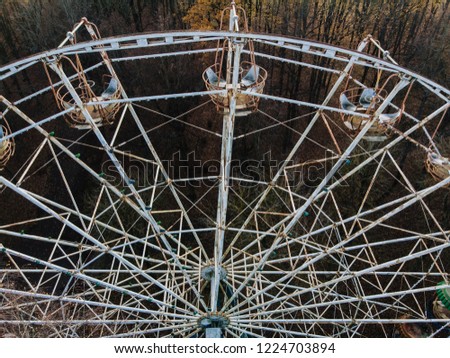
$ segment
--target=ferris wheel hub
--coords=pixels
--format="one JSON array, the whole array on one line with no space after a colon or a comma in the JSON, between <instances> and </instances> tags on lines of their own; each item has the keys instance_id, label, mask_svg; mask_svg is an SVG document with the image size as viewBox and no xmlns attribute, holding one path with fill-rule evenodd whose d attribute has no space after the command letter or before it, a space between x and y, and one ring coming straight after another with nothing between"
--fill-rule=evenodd
<instances>
[{"instance_id":1,"label":"ferris wheel hub","mask_svg":"<svg viewBox=\"0 0 450 358\"><path fill-rule=\"evenodd\" d=\"M203 328L203 329L216 328L222 329L228 326L230 322L229 318L219 313L211 313L213 314L208 314L202 317L198 320L198 323L199 327Z\"/></svg>"}]
</instances>

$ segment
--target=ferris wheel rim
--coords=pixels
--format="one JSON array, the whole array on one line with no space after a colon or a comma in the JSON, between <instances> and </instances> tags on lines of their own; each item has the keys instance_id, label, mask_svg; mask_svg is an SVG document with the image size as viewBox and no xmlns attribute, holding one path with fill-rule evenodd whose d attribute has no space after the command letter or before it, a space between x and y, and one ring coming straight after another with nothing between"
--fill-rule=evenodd
<instances>
[{"instance_id":1,"label":"ferris wheel rim","mask_svg":"<svg viewBox=\"0 0 450 358\"><path fill-rule=\"evenodd\" d=\"M77 48L86 49L86 45L94 46L101 45L106 43L106 41L110 41L110 39L105 39L103 40L95 41L91 41L84 43L80 43L78 47L69 46L53 51L49 51L37 56L27 60L29 62L23 62L19 61L3 67L0 69L0 73L7 71L17 66L23 66L20 68L25 68L29 66L33 61L37 61L46 57L53 56L61 52L58 51L65 51L62 53L68 53L73 54L77 53ZM226 37L227 36L236 36L236 34L231 32L207 32L183 32L183 34L187 35L198 36L196 34L207 34L209 40L207 41L217 40L219 35ZM254 323L262 323L255 320L253 320L246 318L249 315L245 313L251 310L249 307L245 310L236 312L229 317L237 316L242 324L243 329L247 328L251 329L251 326L246 326L248 320ZM398 71L403 73L403 68L382 60L378 59L374 62L382 64L386 66L386 68L394 70L398 69L402 69L402 71ZM437 84L431 81L421 77L417 77L426 83L426 84L438 89L448 95L448 90L442 88ZM147 39L146 35L136 35L132 36L127 36L121 37L121 41L130 40L140 40ZM286 39L293 40L287 37L283 37L266 35L258 35L267 40L275 40ZM365 323L364 319L358 320L353 320L349 319L344 322L341 318L339 322L342 324L357 322ZM155 34L153 38L158 38L162 36L166 37L175 34L174 32L165 32L161 34ZM350 51L352 50L347 50L347 53L360 58L365 58L366 55L362 56L360 52ZM259 36L256 34L239 34L239 37L242 37L256 39L252 36ZM381 318L377 319L371 318L366 318L373 323L380 322L384 322L385 319ZM277 101L282 101L284 98L270 98L270 96L263 95L260 97ZM433 186L437 188L446 185L449 180L447 180ZM316 45L320 47L317 43L305 41L302 41L297 43L299 43L303 45L308 44L312 44ZM322 316L315 318L310 318L311 322L321 321ZM339 48L327 45L322 47L325 49L337 49ZM318 305L310 304L309 305L305 305L305 309L313 308ZM422 290L429 291L433 290L436 288L431 286ZM229 329L234 329L236 322L231 322ZM331 319L323 319L323 323L331 322L335 321ZM128 324L125 322L129 322L129 324L133 324L136 321L130 320L128 321L124 321L121 323ZM127 100L131 103L137 102L136 99L131 98ZM275 318L271 319L275 324L280 323L278 318L278 320ZM395 322L400 323L406 321L406 319L399 319ZM355 297L349 300L353 300L355 302L359 299ZM443 249L444 245L435 249L436 250ZM419 321L422 322L430 319L424 318ZM440 108L442 112L445 109L445 105ZM7 73L6 78L14 73ZM187 318L178 314L177 314L177 317ZM303 319L301 321L306 323L308 320ZM193 316L190 315L188 316L194 320ZM169 45L167 42L161 45ZM293 308L289 309L286 309L287 311L295 309ZM186 329L188 329L192 326L186 326ZM197 41L204 41L204 39L200 39ZM318 288L316 287L310 289L313 290ZM390 323L394 322L393 320L389 320ZM369 56L368 55L371 60L375 59ZM285 323L290 321L285 319ZM322 284L324 285L329 283L327 282ZM209 36L213 36L212 40ZM211 93L203 93L206 95ZM340 303L332 303L337 305ZM170 327L166 329L170 329L174 327ZM407 73L412 75L412 72ZM209 229L214 230L214 227ZM239 331L236 327L236 331L239 332ZM419 293L423 291L418 290ZM103 322L107 325L106 321ZM120 325L120 321L115 321L118 322ZM0 287L0 293L2 290ZM408 292L412 292L410 289ZM239 317L242 315L243 313L243 317ZM399 295L402 294L400 291ZM149 46L151 44L146 44ZM299 320L296 320L297 323ZM92 323L95 324L95 321ZM445 246L446 248L449 246ZM439 322L438 320L435 322Z\"/></svg>"},{"instance_id":2,"label":"ferris wheel rim","mask_svg":"<svg viewBox=\"0 0 450 358\"><path fill-rule=\"evenodd\" d=\"M122 35L110 37L106 37L99 40L91 40L71 45L66 45L62 47L42 52L11 62L0 67L0 81L32 65L40 62L46 59L65 54L75 55L73 54L92 53L102 51L116 51L157 46L167 46L180 44L215 41L231 37L238 37L250 40L265 40L267 45L277 46L290 49L291 50L329 58L339 59L339 56L331 52L327 54L326 50L340 52L350 57L357 57L381 65L384 69L388 69L398 73L402 73L422 81L450 97L450 90L432 80L406 68L372 55L338 46L321 42L283 35L270 35L262 33L238 33L227 31L191 31L179 30L181 31L157 32L142 34ZM136 41L136 45L130 45L123 48L115 46L111 44L122 43L127 41ZM163 38L170 40L154 44L142 41ZM308 50L311 45L325 51L321 53ZM292 42L292 44L303 47L290 47L285 45L285 42ZM175 38L181 38L180 42L171 42ZM189 37L188 40L183 41L183 37ZM341 60L348 61L344 56ZM104 46L110 44L109 48Z\"/></svg>"}]
</instances>

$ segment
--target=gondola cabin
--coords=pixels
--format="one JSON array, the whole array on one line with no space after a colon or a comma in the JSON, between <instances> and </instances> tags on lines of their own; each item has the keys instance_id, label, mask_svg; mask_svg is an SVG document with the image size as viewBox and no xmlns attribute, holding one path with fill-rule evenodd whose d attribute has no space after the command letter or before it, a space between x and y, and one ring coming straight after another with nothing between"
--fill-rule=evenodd
<instances>
[{"instance_id":1,"label":"gondola cabin","mask_svg":"<svg viewBox=\"0 0 450 358\"><path fill-rule=\"evenodd\" d=\"M75 78L71 80L71 84L75 90L78 96L84 105L84 109L88 112L91 119L96 126L108 125L113 123L116 115L120 108L120 104L115 102L110 101L121 98L121 90L119 82L116 78L109 75L103 75L102 86L97 86L95 82L87 79L84 73L79 73ZM56 91L56 99L61 110L74 109L65 116L67 123L72 127L79 129L88 129L92 127L87 117L76 103L74 98L65 85L61 85Z\"/></svg>"},{"instance_id":2,"label":"gondola cabin","mask_svg":"<svg viewBox=\"0 0 450 358\"><path fill-rule=\"evenodd\" d=\"M14 153L14 138L5 138L12 133L6 120L0 112L0 171L2 171Z\"/></svg>"},{"instance_id":3,"label":"gondola cabin","mask_svg":"<svg viewBox=\"0 0 450 358\"><path fill-rule=\"evenodd\" d=\"M93 77L89 78L78 53L72 56L55 56L47 59L45 69L56 101L60 110L65 111L70 110L64 117L71 127L79 129L90 129L94 126L98 127L112 124L121 106L116 100L122 98L122 90L120 82L113 68L107 52L103 51L99 53L102 63L103 74L88 73ZM66 39L60 44L59 49L69 43L73 45L77 43L77 34L80 28L85 27L91 39L96 40L101 39L98 28L84 17L79 23L75 25L73 30L67 33ZM47 69L49 68L59 77L56 83ZM102 79L97 83L91 78Z\"/></svg>"},{"instance_id":4,"label":"gondola cabin","mask_svg":"<svg viewBox=\"0 0 450 358\"><path fill-rule=\"evenodd\" d=\"M427 156L426 162L426 166L427 170L433 177L437 181L441 181L447 179L450 175L450 160L447 158L441 156L434 152L430 152Z\"/></svg>"},{"instance_id":5,"label":"gondola cabin","mask_svg":"<svg viewBox=\"0 0 450 358\"><path fill-rule=\"evenodd\" d=\"M252 40L244 41L238 38L238 32L241 30L248 33L248 24L245 12L242 8L233 4L223 11L220 24L220 30L228 30L231 32L236 32L236 38L227 38L223 41L219 41L217 46L214 64L208 67L203 73L203 80L208 91L221 91L221 93L214 93L209 95L219 111L225 114L230 112L230 107L234 90L236 90L235 98L236 102L235 116L245 116L257 110L260 97L253 94L263 94L265 82L267 78L267 71L256 63L255 58ZM224 18L229 18L229 28L224 25ZM235 69L233 63L239 63L239 68ZM248 59L243 59L244 52ZM244 47L247 47L248 51L244 51Z\"/></svg>"},{"instance_id":6,"label":"gondola cabin","mask_svg":"<svg viewBox=\"0 0 450 358\"><path fill-rule=\"evenodd\" d=\"M413 317L407 314L400 317L401 319L405 319L409 320L409 319L413 322L403 322L398 325L398 328L395 336L398 338L425 338L430 337L433 333L433 329L429 324L425 323L418 323L413 321Z\"/></svg>"},{"instance_id":7,"label":"gondola cabin","mask_svg":"<svg viewBox=\"0 0 450 358\"><path fill-rule=\"evenodd\" d=\"M357 134L366 124L368 121L372 120L380 105L387 94L385 90L379 90L372 88L355 87L342 92L339 98L340 108L346 111L356 112L355 114L341 113L341 117L345 125L353 134ZM384 141L386 138L386 132L389 125L394 125L399 119L401 115L401 110L390 113L383 113L378 116L364 136L364 139L368 141ZM365 117L357 114L362 114L366 115Z\"/></svg>"}]
</instances>

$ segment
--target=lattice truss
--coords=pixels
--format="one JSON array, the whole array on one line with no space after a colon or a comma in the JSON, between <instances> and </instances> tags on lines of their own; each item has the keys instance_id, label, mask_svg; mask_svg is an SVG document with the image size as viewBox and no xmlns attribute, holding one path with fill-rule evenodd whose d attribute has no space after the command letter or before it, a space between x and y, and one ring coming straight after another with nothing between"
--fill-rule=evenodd
<instances>
[{"instance_id":1,"label":"lattice truss","mask_svg":"<svg viewBox=\"0 0 450 358\"><path fill-rule=\"evenodd\" d=\"M448 197L449 176L448 89L398 65L369 35L355 51L303 40L244 32L177 32L133 35L102 39L94 25L83 19L57 48L1 67L0 75L6 88L15 81L29 84L11 98L0 97L2 115L1 122L0 333L26 336L201 337L216 329L225 337L388 336L414 323L430 336L444 335L450 324L444 295L448 296L450 256ZM246 57L251 69L239 65ZM327 85L316 87L322 77ZM270 160L259 154L270 152Z\"/></svg>"}]
</instances>

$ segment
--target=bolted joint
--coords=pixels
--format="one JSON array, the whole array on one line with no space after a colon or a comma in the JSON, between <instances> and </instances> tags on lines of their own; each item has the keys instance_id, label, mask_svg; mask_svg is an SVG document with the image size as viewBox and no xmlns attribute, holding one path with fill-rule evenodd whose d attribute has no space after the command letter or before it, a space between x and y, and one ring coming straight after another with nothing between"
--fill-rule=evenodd
<instances>
[{"instance_id":1,"label":"bolted joint","mask_svg":"<svg viewBox=\"0 0 450 358\"><path fill-rule=\"evenodd\" d=\"M198 319L198 324L199 328L205 329L216 328L222 329L228 326L230 322L229 318L219 313L210 313L212 314L207 314L203 316Z\"/></svg>"},{"instance_id":2,"label":"bolted joint","mask_svg":"<svg viewBox=\"0 0 450 358\"><path fill-rule=\"evenodd\" d=\"M215 267L214 265L210 265L203 268L202 267L201 273L201 277L206 281L211 281L215 276ZM226 280L227 274L227 272L225 268L221 267L218 268L219 272L219 277L220 281L222 281Z\"/></svg>"}]
</instances>

